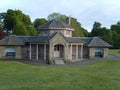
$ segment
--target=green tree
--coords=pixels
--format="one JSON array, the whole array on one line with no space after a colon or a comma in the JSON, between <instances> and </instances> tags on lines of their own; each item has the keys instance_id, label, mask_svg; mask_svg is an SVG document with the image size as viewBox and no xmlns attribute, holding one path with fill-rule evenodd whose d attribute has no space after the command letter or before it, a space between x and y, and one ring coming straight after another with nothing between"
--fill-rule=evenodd
<instances>
[{"instance_id":1,"label":"green tree","mask_svg":"<svg viewBox=\"0 0 120 90\"><path fill-rule=\"evenodd\" d=\"M47 19L49 20L56 19L60 19L60 20L65 22L66 21L66 17L68 16L64 15L63 15L59 13L53 12L55 13L53 13L49 15L48 15Z\"/></svg>"},{"instance_id":2,"label":"green tree","mask_svg":"<svg viewBox=\"0 0 120 90\"><path fill-rule=\"evenodd\" d=\"M84 36L82 31L81 24L76 20L78 19L73 18L72 17L70 21L71 23L70 22L71 25L74 30L72 34L73 36L77 37Z\"/></svg>"},{"instance_id":3,"label":"green tree","mask_svg":"<svg viewBox=\"0 0 120 90\"><path fill-rule=\"evenodd\" d=\"M29 16L22 13L22 11L18 10L13 10L9 9L8 11L7 9L7 12L4 18L4 28L8 29L7 30L7 31L11 30L14 32L11 34L20 35L36 35L36 31L33 25L32 24L31 20ZM32 28L29 28L30 27Z\"/></svg>"},{"instance_id":4,"label":"green tree","mask_svg":"<svg viewBox=\"0 0 120 90\"><path fill-rule=\"evenodd\" d=\"M106 28L107 27L101 27L102 24L99 22L94 22L92 30L90 34L90 36L94 37L98 36L96 37L99 37L109 43L113 45L113 41L112 37L113 35L111 30Z\"/></svg>"},{"instance_id":5,"label":"green tree","mask_svg":"<svg viewBox=\"0 0 120 90\"><path fill-rule=\"evenodd\" d=\"M115 48L120 48L120 21L118 22L116 23L118 24L115 24L111 25L111 29L113 33L113 39Z\"/></svg>"},{"instance_id":6,"label":"green tree","mask_svg":"<svg viewBox=\"0 0 120 90\"><path fill-rule=\"evenodd\" d=\"M48 21L44 18L39 18L35 19L35 21L33 23L34 27L35 27L37 31L38 29L38 27L46 23Z\"/></svg>"},{"instance_id":7,"label":"green tree","mask_svg":"<svg viewBox=\"0 0 120 90\"><path fill-rule=\"evenodd\" d=\"M93 25L93 28L92 28L90 36L99 36L97 35L100 31L101 27L101 23L100 22L96 22L96 20Z\"/></svg>"},{"instance_id":8,"label":"green tree","mask_svg":"<svg viewBox=\"0 0 120 90\"><path fill-rule=\"evenodd\" d=\"M27 30L23 23L18 20L18 21L14 27L13 32L13 34L18 35L22 35L27 36L28 35L28 31Z\"/></svg>"}]
</instances>

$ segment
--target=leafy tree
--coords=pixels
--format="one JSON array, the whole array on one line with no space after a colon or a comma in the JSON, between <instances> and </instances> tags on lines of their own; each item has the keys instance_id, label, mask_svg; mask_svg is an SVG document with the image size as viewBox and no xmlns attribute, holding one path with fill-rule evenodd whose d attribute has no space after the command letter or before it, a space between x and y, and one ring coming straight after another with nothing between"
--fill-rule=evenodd
<instances>
[{"instance_id":1,"label":"leafy tree","mask_svg":"<svg viewBox=\"0 0 120 90\"><path fill-rule=\"evenodd\" d=\"M111 25L111 29L113 33L113 37L114 43L115 48L120 48L120 21L118 22L116 23L118 24Z\"/></svg>"},{"instance_id":2,"label":"leafy tree","mask_svg":"<svg viewBox=\"0 0 120 90\"><path fill-rule=\"evenodd\" d=\"M92 30L90 36L99 36L97 35L100 31L101 27L101 23L99 22L94 22Z\"/></svg>"},{"instance_id":3,"label":"leafy tree","mask_svg":"<svg viewBox=\"0 0 120 90\"><path fill-rule=\"evenodd\" d=\"M59 19L65 22L66 21L66 17L68 16L64 15L63 15L59 13L54 13L56 12L53 13L49 15L48 15L47 19L50 20L55 19Z\"/></svg>"},{"instance_id":4,"label":"leafy tree","mask_svg":"<svg viewBox=\"0 0 120 90\"><path fill-rule=\"evenodd\" d=\"M0 29L3 29L4 25L3 21L6 14L7 13L0 13Z\"/></svg>"},{"instance_id":5,"label":"leafy tree","mask_svg":"<svg viewBox=\"0 0 120 90\"><path fill-rule=\"evenodd\" d=\"M76 37L83 36L84 36L82 31L81 24L76 20L78 19L72 18L71 17L71 22L70 20L72 28L74 28L74 30L72 34L74 34L72 35Z\"/></svg>"},{"instance_id":6,"label":"leafy tree","mask_svg":"<svg viewBox=\"0 0 120 90\"><path fill-rule=\"evenodd\" d=\"M112 35L113 37L112 32L111 30L106 28L107 27L101 27L102 24L99 22L94 22L92 30L90 34L90 36L94 37L98 36L96 37L99 37L109 43L113 45L113 42Z\"/></svg>"},{"instance_id":7,"label":"leafy tree","mask_svg":"<svg viewBox=\"0 0 120 90\"><path fill-rule=\"evenodd\" d=\"M13 31L12 34L19 35L36 35L36 31L33 25L32 24L31 20L29 16L22 13L22 11L18 10L13 10L9 9L8 11L7 9L7 12L4 18L4 28L6 28L8 32L9 30ZM29 28L30 26L31 28L32 29Z\"/></svg>"},{"instance_id":8,"label":"leafy tree","mask_svg":"<svg viewBox=\"0 0 120 90\"><path fill-rule=\"evenodd\" d=\"M18 21L14 27L13 32L13 34L18 35L22 35L27 36L28 35L28 31L27 30L23 23L18 20Z\"/></svg>"},{"instance_id":9,"label":"leafy tree","mask_svg":"<svg viewBox=\"0 0 120 90\"><path fill-rule=\"evenodd\" d=\"M1 30L3 29L0 29L0 40L6 36L6 33Z\"/></svg>"},{"instance_id":10,"label":"leafy tree","mask_svg":"<svg viewBox=\"0 0 120 90\"><path fill-rule=\"evenodd\" d=\"M26 27L27 31L29 34L29 36L37 36L38 34L33 25L30 25Z\"/></svg>"},{"instance_id":11,"label":"leafy tree","mask_svg":"<svg viewBox=\"0 0 120 90\"><path fill-rule=\"evenodd\" d=\"M46 23L48 21L44 18L39 18L35 19L35 21L33 23L34 27L35 27L37 31L38 29L38 27Z\"/></svg>"}]
</instances>

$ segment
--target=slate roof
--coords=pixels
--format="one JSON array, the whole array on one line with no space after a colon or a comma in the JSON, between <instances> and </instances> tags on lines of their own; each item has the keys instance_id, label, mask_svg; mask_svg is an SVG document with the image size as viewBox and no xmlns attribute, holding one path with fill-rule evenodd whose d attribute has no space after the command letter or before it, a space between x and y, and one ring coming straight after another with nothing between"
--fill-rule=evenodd
<instances>
[{"instance_id":1,"label":"slate roof","mask_svg":"<svg viewBox=\"0 0 120 90\"><path fill-rule=\"evenodd\" d=\"M51 34L51 36L17 36L13 35L15 36L11 35L13 36L8 36L1 40L0 41L0 45L23 45L28 42L29 44L29 42L34 43L49 43L52 38L55 38L53 37L59 33L53 33L55 34ZM112 47L112 46L103 40L98 37L64 37L62 34L60 33L62 37L63 37L65 38L64 39L70 43L82 43L85 45L83 46L94 47Z\"/></svg>"},{"instance_id":2,"label":"slate roof","mask_svg":"<svg viewBox=\"0 0 120 90\"><path fill-rule=\"evenodd\" d=\"M66 37L66 40L71 43L85 43L78 37Z\"/></svg>"},{"instance_id":3,"label":"slate roof","mask_svg":"<svg viewBox=\"0 0 120 90\"><path fill-rule=\"evenodd\" d=\"M73 31L74 30L70 25L63 22L58 19L54 19L50 21L49 21L43 25L39 27L39 30L45 30L50 29L61 30L59 29L64 30L62 29L72 30Z\"/></svg>"},{"instance_id":4,"label":"slate roof","mask_svg":"<svg viewBox=\"0 0 120 90\"><path fill-rule=\"evenodd\" d=\"M88 47L112 47L112 46L103 40L98 37L93 37L89 44L88 43Z\"/></svg>"},{"instance_id":5,"label":"slate roof","mask_svg":"<svg viewBox=\"0 0 120 90\"><path fill-rule=\"evenodd\" d=\"M67 42L74 43L84 43L84 46L93 47L112 47L112 46L103 40L98 37L67 37L65 38L69 41Z\"/></svg>"},{"instance_id":6,"label":"slate roof","mask_svg":"<svg viewBox=\"0 0 120 90\"><path fill-rule=\"evenodd\" d=\"M13 36L8 36L1 40L0 41L0 45L24 45L24 42L21 42L23 41L17 38L15 37L17 36L11 35Z\"/></svg>"},{"instance_id":7,"label":"slate roof","mask_svg":"<svg viewBox=\"0 0 120 90\"><path fill-rule=\"evenodd\" d=\"M17 38L18 38L24 42L24 43L28 42L35 43L39 43L37 42L41 43L44 43L49 42L50 36L17 36Z\"/></svg>"}]
</instances>

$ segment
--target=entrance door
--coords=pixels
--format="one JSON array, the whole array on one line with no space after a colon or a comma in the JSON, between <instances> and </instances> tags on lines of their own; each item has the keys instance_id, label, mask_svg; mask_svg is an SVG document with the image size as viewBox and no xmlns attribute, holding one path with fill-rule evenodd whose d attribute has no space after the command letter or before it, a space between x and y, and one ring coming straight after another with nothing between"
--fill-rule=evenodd
<instances>
[{"instance_id":1,"label":"entrance door","mask_svg":"<svg viewBox=\"0 0 120 90\"><path fill-rule=\"evenodd\" d=\"M60 57L60 46L59 45L55 45L54 48L54 57Z\"/></svg>"}]
</instances>

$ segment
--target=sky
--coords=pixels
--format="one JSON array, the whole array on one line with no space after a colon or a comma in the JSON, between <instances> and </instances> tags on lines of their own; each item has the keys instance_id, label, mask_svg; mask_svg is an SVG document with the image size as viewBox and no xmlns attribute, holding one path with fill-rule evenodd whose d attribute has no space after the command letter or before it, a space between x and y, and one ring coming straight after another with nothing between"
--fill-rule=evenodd
<instances>
[{"instance_id":1,"label":"sky","mask_svg":"<svg viewBox=\"0 0 120 90\"><path fill-rule=\"evenodd\" d=\"M5 12L9 9L13 9L13 10L17 9L21 10L24 14L29 15L33 22L36 18L47 18L48 15L53 13L56 12L65 15L70 16L75 18L81 23L82 27L83 27L89 31L91 31L93 25L95 21L99 22L103 25L101 26L104 27L111 28L109 27L113 24L116 24L119 20L120 22L120 0L0 0L0 14L1 12Z\"/></svg>"}]
</instances>

